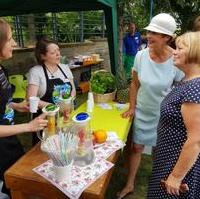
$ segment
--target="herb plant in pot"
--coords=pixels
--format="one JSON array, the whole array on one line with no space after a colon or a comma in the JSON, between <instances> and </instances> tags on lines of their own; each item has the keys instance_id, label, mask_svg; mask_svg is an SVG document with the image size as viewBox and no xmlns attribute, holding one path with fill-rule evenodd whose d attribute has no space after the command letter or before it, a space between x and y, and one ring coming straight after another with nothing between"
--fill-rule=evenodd
<instances>
[{"instance_id":1,"label":"herb plant in pot","mask_svg":"<svg viewBox=\"0 0 200 199\"><path fill-rule=\"evenodd\" d=\"M93 93L94 97L94 101L97 103L109 102L114 100L115 99L116 89L116 79L114 75L110 72L105 70L98 70L93 73L90 80L90 88Z\"/></svg>"}]
</instances>

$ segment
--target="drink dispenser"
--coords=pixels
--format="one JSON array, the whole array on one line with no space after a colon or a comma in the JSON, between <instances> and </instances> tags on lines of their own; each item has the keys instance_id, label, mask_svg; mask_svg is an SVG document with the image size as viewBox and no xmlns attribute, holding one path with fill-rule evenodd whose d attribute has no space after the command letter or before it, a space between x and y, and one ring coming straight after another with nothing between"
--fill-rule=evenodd
<instances>
[{"instance_id":1,"label":"drink dispenser","mask_svg":"<svg viewBox=\"0 0 200 199\"><path fill-rule=\"evenodd\" d=\"M55 135L57 131L56 122L57 116L59 109L59 107L58 106L53 104L50 104L48 105L42 109L43 112L47 114L47 118L48 122L47 127L47 131L49 136L54 135Z\"/></svg>"},{"instance_id":2,"label":"drink dispenser","mask_svg":"<svg viewBox=\"0 0 200 199\"><path fill-rule=\"evenodd\" d=\"M58 105L60 108L59 113L59 117L61 118L59 118L63 124L65 124L69 122L71 112L73 111L73 100L71 97L67 99L60 99Z\"/></svg>"},{"instance_id":3,"label":"drink dispenser","mask_svg":"<svg viewBox=\"0 0 200 199\"><path fill-rule=\"evenodd\" d=\"M90 124L90 116L86 113L83 112L78 114L73 117L74 125L74 131L76 134L78 142L75 152L74 164L78 166L85 166L91 164L94 160L95 157L93 147L92 140L92 136Z\"/></svg>"}]
</instances>

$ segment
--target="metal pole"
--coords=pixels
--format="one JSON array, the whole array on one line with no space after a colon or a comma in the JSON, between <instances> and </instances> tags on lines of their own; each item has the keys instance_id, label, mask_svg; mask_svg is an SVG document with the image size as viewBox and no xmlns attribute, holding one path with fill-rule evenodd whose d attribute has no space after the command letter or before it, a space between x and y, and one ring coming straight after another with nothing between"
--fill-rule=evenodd
<instances>
[{"instance_id":1,"label":"metal pole","mask_svg":"<svg viewBox=\"0 0 200 199\"><path fill-rule=\"evenodd\" d=\"M20 46L19 32L18 25L18 18L17 20L18 16L15 16L14 19L14 26L16 38L16 40L19 46Z\"/></svg>"},{"instance_id":2,"label":"metal pole","mask_svg":"<svg viewBox=\"0 0 200 199\"><path fill-rule=\"evenodd\" d=\"M105 27L104 29L105 25L105 15L103 11L102 16L102 37L105 38Z\"/></svg>"},{"instance_id":3,"label":"metal pole","mask_svg":"<svg viewBox=\"0 0 200 199\"><path fill-rule=\"evenodd\" d=\"M81 11L80 14L80 42L83 42L84 40L84 21L83 16L84 18L83 13L83 11Z\"/></svg>"},{"instance_id":4,"label":"metal pole","mask_svg":"<svg viewBox=\"0 0 200 199\"><path fill-rule=\"evenodd\" d=\"M53 38L54 40L58 41L58 31L57 22L57 18L56 13L52 13L52 24Z\"/></svg>"},{"instance_id":5,"label":"metal pole","mask_svg":"<svg viewBox=\"0 0 200 199\"><path fill-rule=\"evenodd\" d=\"M21 23L20 21L20 17L18 16L16 16L15 19L15 26L16 34L16 38L20 47L24 47L23 34Z\"/></svg>"},{"instance_id":6,"label":"metal pole","mask_svg":"<svg viewBox=\"0 0 200 199\"><path fill-rule=\"evenodd\" d=\"M24 43L23 32L21 21L22 20L19 20L19 24L20 36L21 43L21 47L24 47ZM19 17L19 19L20 19L20 18Z\"/></svg>"},{"instance_id":7,"label":"metal pole","mask_svg":"<svg viewBox=\"0 0 200 199\"><path fill-rule=\"evenodd\" d=\"M153 14L154 1L152 0L151 0L150 7L150 21L151 21Z\"/></svg>"}]
</instances>

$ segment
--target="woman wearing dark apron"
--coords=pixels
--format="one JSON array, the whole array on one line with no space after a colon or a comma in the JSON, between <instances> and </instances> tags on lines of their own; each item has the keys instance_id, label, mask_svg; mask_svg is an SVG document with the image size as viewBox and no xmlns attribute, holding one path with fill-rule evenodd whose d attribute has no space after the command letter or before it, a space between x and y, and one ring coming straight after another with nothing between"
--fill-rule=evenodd
<instances>
[{"instance_id":1,"label":"woman wearing dark apron","mask_svg":"<svg viewBox=\"0 0 200 199\"><path fill-rule=\"evenodd\" d=\"M38 130L42 130L47 124L47 120L41 119L45 116L41 116L30 122L22 124L14 125L13 119L14 117L14 109L18 111L24 112L25 111L29 111L28 107L25 102L20 103L16 103L12 102L12 92L10 83L8 81L7 75L4 68L0 64L0 152L1 156L0 161L0 181L4 181L4 173L16 160L22 156L24 152L22 146L16 136L16 134L27 132L32 132ZM15 41L13 40L12 35L11 29L8 23L2 19L0 19L0 60L4 60L12 57L12 53L13 49L16 45ZM1 192L8 193L8 191L4 185Z\"/></svg>"},{"instance_id":2,"label":"woman wearing dark apron","mask_svg":"<svg viewBox=\"0 0 200 199\"><path fill-rule=\"evenodd\" d=\"M23 148L16 136L17 135L11 135L13 136L5 137L1 137L0 140L0 150L1 154L0 163L0 180L3 180L3 176L6 169L16 161L19 157L23 155ZM0 71L0 105L1 103L0 110L0 125L11 125L13 122L14 113L13 109L9 108L8 107L9 101L10 103L12 99L11 92L11 86L8 81L5 75L3 68L1 68ZM3 189L5 188L4 186Z\"/></svg>"},{"instance_id":3,"label":"woman wearing dark apron","mask_svg":"<svg viewBox=\"0 0 200 199\"><path fill-rule=\"evenodd\" d=\"M36 57L38 64L30 69L28 77L28 84L27 97L34 96L40 97L39 108L43 108L45 106L50 103L54 103L54 104L58 103L58 97L61 91L70 96L73 97L76 95L76 92L73 80L73 76L68 66L60 63L61 54L60 56L60 50L56 42L53 41L46 38L44 38L37 42L35 52ZM33 145L36 144L39 140L36 135L33 135ZM39 109L38 113L34 114L34 118L35 117L42 112Z\"/></svg>"}]
</instances>

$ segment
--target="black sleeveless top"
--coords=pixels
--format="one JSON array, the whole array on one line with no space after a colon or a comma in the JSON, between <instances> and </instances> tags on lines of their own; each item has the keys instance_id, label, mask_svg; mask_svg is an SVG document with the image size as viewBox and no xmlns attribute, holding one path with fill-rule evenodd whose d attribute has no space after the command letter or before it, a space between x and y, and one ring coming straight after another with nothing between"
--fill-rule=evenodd
<instances>
[{"instance_id":1,"label":"black sleeveless top","mask_svg":"<svg viewBox=\"0 0 200 199\"><path fill-rule=\"evenodd\" d=\"M10 136L6 137L0 137L0 152L1 156L0 161L0 180L4 180L4 173L18 158L24 154L23 148L16 136ZM12 125L13 123L14 111L8 106L9 104L12 100L12 96L11 85L9 82L4 68L1 65L0 72L0 125Z\"/></svg>"}]
</instances>

